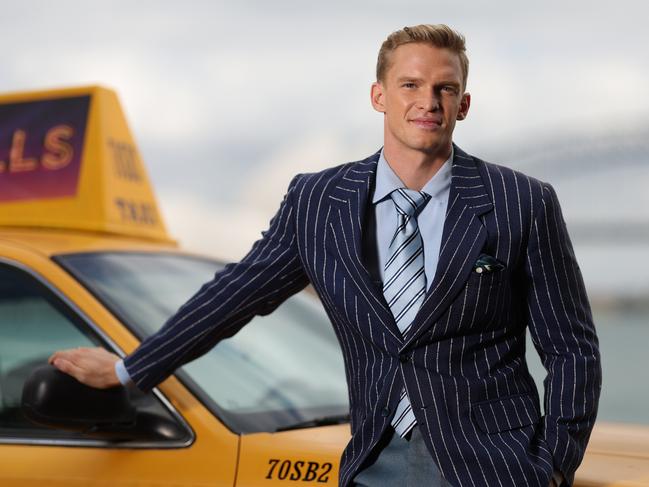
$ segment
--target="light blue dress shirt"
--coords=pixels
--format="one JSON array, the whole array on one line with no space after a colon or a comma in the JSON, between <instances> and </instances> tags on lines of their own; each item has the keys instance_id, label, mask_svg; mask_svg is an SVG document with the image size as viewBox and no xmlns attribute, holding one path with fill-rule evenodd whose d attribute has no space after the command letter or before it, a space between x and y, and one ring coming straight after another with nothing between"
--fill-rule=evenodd
<instances>
[{"instance_id":1,"label":"light blue dress shirt","mask_svg":"<svg viewBox=\"0 0 649 487\"><path fill-rule=\"evenodd\" d=\"M454 149L452 148L450 156L438 171L425 185L421 191L427 193L431 198L417 217L417 221L422 238L424 255L424 266L427 289L432 283L438 262L441 240L450 191L451 179L451 171ZM374 193L372 199L376 232L376 249L378 256L377 266L380 273L381 281L383 281L385 263L389 256L389 244L398 226L399 216L390 195L393 190L407 187L394 172L385 158L382 150L378 161Z\"/></svg>"},{"instance_id":2,"label":"light blue dress shirt","mask_svg":"<svg viewBox=\"0 0 649 487\"><path fill-rule=\"evenodd\" d=\"M115 365L115 371L119 381L122 385L129 386L134 386L134 385L128 372L125 367L123 360L118 360Z\"/></svg>"}]
</instances>

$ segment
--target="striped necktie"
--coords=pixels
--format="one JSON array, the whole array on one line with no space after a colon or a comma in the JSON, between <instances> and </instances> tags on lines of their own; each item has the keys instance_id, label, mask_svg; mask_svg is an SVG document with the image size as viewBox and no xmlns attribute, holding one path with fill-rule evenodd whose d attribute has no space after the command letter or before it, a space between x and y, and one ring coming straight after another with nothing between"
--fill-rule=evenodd
<instances>
[{"instance_id":1,"label":"striped necktie","mask_svg":"<svg viewBox=\"0 0 649 487\"><path fill-rule=\"evenodd\" d=\"M406 335L424 299L426 291L426 280L424 262L423 244L417 222L417 216L431 197L427 193L401 188L390 194L399 216L397 228L389 247L388 258L385 264L383 291L386 300L391 310L402 336ZM404 387L401 392L400 400L391 423L397 433L403 438L417 423Z\"/></svg>"}]
</instances>

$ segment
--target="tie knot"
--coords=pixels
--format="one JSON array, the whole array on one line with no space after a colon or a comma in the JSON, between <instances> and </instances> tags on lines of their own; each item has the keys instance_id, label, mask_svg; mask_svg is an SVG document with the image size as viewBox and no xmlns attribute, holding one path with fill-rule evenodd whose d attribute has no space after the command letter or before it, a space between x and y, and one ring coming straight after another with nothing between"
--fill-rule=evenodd
<instances>
[{"instance_id":1,"label":"tie knot","mask_svg":"<svg viewBox=\"0 0 649 487\"><path fill-rule=\"evenodd\" d=\"M424 192L412 190L404 188L400 188L393 191L390 195L394 203L397 210L401 215L409 217L416 216L423 208L430 198L430 195Z\"/></svg>"}]
</instances>

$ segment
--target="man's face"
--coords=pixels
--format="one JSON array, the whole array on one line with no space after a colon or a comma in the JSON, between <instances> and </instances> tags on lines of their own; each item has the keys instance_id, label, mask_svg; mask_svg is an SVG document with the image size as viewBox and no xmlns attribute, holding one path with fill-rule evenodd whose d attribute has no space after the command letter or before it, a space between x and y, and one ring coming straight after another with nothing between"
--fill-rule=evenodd
<instances>
[{"instance_id":1,"label":"man's face","mask_svg":"<svg viewBox=\"0 0 649 487\"><path fill-rule=\"evenodd\" d=\"M452 135L456 121L464 119L467 115L470 103L470 95L463 92L463 83L461 65L458 55L448 50L421 43L410 43L399 46L391 53L389 66L383 80L372 85L371 95L373 107L385 115L384 120L385 125L384 136L385 148L396 155L417 151L433 157L447 157L450 150Z\"/></svg>"}]
</instances>

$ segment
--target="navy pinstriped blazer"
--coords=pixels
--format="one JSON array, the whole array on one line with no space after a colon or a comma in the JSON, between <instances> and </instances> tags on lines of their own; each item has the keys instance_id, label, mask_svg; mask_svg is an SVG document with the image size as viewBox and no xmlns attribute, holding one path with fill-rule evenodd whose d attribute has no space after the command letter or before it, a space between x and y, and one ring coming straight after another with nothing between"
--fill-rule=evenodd
<instances>
[{"instance_id":1,"label":"navy pinstriped blazer","mask_svg":"<svg viewBox=\"0 0 649 487\"><path fill-rule=\"evenodd\" d=\"M204 285L159 331L125 359L125 366L138 387L148 391L184 363L204 353L222 339L233 335L256 314L267 314L294 293L311 282L321 298L343 350L350 400L352 437L341 458L340 486L347 487L386 427L397 404L402 386L406 387L417 421L433 458L447 480L455 486L490 487L547 487L553 470L559 470L571 486L595 420L601 383L601 370L597 339L585 290L553 187L507 168L478 160L455 147L450 195L436 275L409 332L403 338L382 295L363 264L362 231L379 153L362 161L349 163L317 173L296 175L268 230L239 263L231 264ZM527 327L548 372L542 415L537 390L525 363L525 331ZM499 271L478 273L473 268L481 253L493 256L506 266Z\"/></svg>"}]
</instances>

